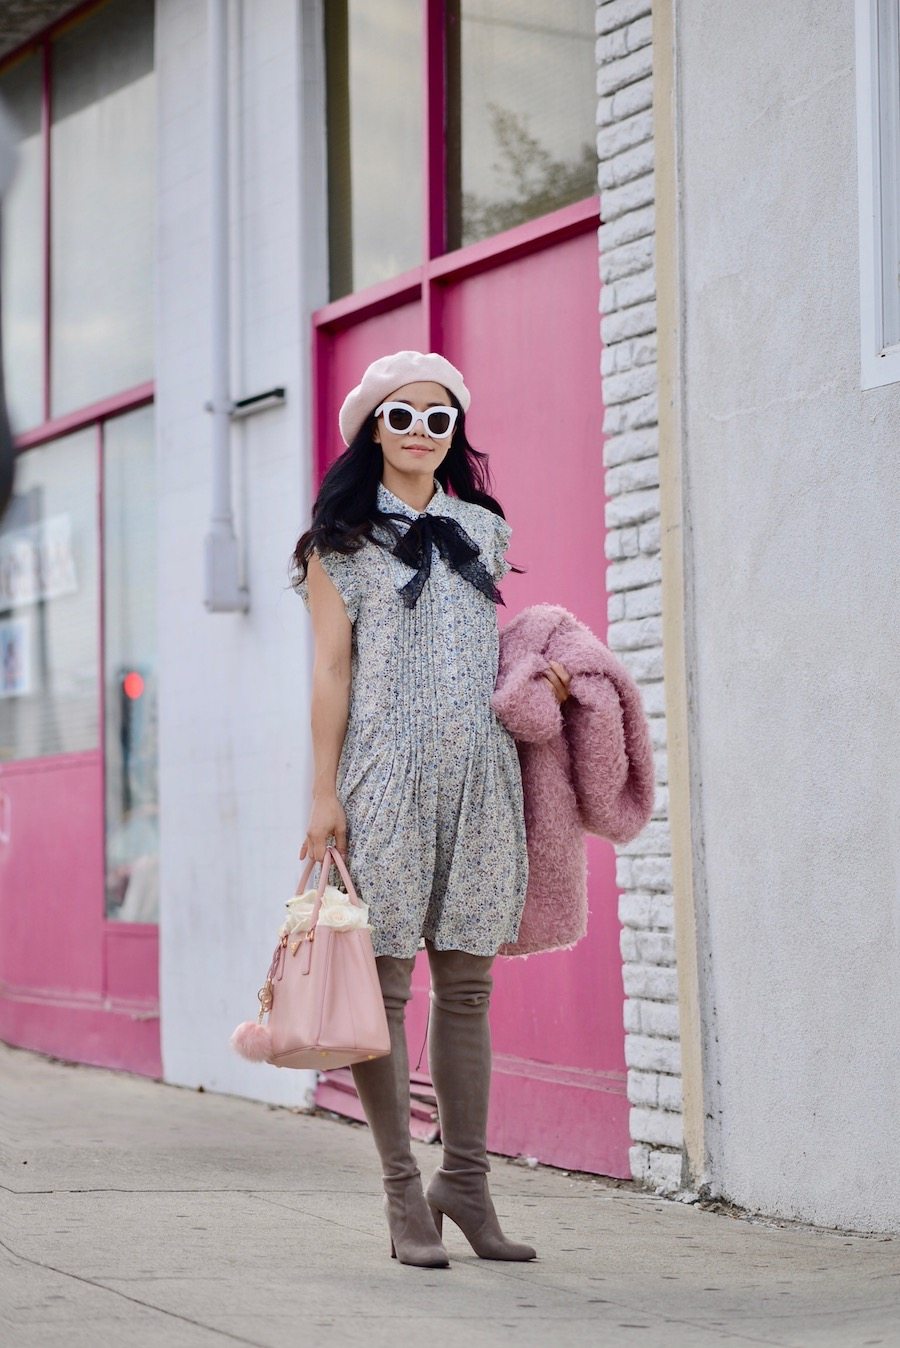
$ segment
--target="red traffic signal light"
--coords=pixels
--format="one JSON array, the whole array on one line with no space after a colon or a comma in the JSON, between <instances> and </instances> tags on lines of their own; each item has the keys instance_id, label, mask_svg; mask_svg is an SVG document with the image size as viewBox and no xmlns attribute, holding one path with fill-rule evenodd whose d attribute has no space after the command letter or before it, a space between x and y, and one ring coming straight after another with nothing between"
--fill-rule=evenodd
<instances>
[{"instance_id":1,"label":"red traffic signal light","mask_svg":"<svg viewBox=\"0 0 900 1348\"><path fill-rule=\"evenodd\" d=\"M129 699L135 700L141 697L144 691L145 686L143 676L138 672L133 670L125 674L123 678L122 687L125 694Z\"/></svg>"}]
</instances>

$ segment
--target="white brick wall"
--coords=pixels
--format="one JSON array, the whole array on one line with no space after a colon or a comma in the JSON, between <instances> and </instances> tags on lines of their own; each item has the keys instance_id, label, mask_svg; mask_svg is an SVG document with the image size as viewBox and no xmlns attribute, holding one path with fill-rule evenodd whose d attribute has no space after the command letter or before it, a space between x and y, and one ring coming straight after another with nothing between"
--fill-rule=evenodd
<instances>
[{"instance_id":1,"label":"white brick wall","mask_svg":"<svg viewBox=\"0 0 900 1348\"><path fill-rule=\"evenodd\" d=\"M655 242L651 0L599 0L596 10L599 178L601 209L600 245L602 366L604 408L609 644L638 680L652 729L657 786L653 820L635 841L616 850L625 1001L624 1022L631 1138L630 1161L634 1178L661 1192L676 1192L682 1185L681 1071L673 919L662 657L654 246Z\"/></svg>"}]
</instances>

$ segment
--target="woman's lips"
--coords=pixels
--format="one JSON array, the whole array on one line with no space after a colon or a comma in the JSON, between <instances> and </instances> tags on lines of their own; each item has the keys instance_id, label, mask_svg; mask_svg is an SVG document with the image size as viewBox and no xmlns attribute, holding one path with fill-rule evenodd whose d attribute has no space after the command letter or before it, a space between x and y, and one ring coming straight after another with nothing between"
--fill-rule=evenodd
<instances>
[{"instance_id":1,"label":"woman's lips","mask_svg":"<svg viewBox=\"0 0 900 1348\"><path fill-rule=\"evenodd\" d=\"M417 446L405 446L406 451L418 455L423 455L431 452L430 448L426 446L421 445Z\"/></svg>"}]
</instances>

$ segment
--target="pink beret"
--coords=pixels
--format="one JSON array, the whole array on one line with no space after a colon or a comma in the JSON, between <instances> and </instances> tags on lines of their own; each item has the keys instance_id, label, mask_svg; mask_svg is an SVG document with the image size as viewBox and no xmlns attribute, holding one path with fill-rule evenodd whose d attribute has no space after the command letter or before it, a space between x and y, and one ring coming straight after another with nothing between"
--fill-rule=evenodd
<instances>
[{"instance_id":1,"label":"pink beret","mask_svg":"<svg viewBox=\"0 0 900 1348\"><path fill-rule=\"evenodd\" d=\"M460 371L440 354L403 350L373 361L364 372L361 382L347 394L339 413L339 426L344 443L348 445L377 406L399 388L411 382L434 381L446 387L458 400L464 412L468 410L471 398Z\"/></svg>"}]
</instances>

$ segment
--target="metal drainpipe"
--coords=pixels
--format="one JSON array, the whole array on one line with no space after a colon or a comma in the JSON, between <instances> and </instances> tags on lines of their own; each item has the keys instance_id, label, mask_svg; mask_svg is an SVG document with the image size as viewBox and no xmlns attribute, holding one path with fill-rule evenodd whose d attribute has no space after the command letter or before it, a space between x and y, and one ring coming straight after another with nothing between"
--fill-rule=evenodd
<instances>
[{"instance_id":1,"label":"metal drainpipe","mask_svg":"<svg viewBox=\"0 0 900 1348\"><path fill-rule=\"evenodd\" d=\"M227 57L227 0L208 0L210 161L211 353L212 399L206 405L212 416L212 511L205 543L205 606L209 612L248 611L250 592L239 584L239 555L231 501L231 419L234 409L229 390L229 360L230 342Z\"/></svg>"}]
</instances>

